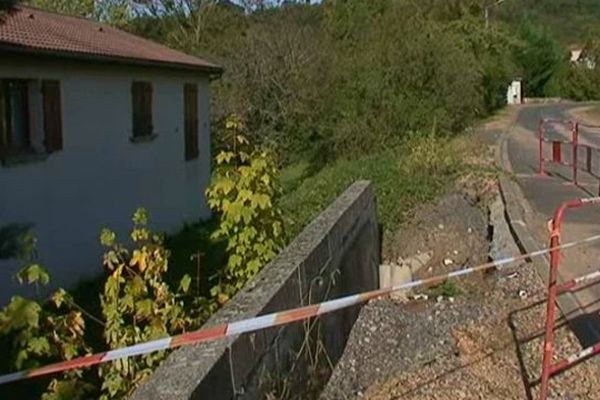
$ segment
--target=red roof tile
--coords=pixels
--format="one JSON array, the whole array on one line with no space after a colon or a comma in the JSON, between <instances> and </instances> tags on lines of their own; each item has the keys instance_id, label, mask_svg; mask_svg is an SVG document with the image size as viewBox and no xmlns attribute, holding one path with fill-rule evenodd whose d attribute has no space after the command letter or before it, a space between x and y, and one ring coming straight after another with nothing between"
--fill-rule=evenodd
<instances>
[{"instance_id":1,"label":"red roof tile","mask_svg":"<svg viewBox=\"0 0 600 400\"><path fill-rule=\"evenodd\" d=\"M185 54L156 43L125 32L104 24L82 18L67 16L20 5L9 12L4 21L0 23L0 48L24 51L34 53L47 54L96 60L109 60L135 64L153 65L192 69L215 73L222 72L220 67L202 59Z\"/></svg>"}]
</instances>

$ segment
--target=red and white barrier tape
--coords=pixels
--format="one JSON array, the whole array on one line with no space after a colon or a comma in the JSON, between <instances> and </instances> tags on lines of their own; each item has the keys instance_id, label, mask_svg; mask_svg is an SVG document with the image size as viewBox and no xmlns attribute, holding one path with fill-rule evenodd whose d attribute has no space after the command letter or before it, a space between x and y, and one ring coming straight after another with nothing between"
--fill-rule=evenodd
<instances>
[{"instance_id":1,"label":"red and white barrier tape","mask_svg":"<svg viewBox=\"0 0 600 400\"><path fill-rule=\"evenodd\" d=\"M0 376L0 384L6 383L99 364L118 359L131 357L190 344L212 341L223 338L304 320L363 303L369 300L394 292L427 285L438 284L450 279L459 277L539 256L547 254L555 250L564 249L600 240L600 235L595 235L582 240L566 243L561 245L495 261L433 277L413 281L403 284L348 296L316 304L283 311L216 326L174 336L147 342L101 353L94 354L33 369L26 370Z\"/></svg>"}]
</instances>

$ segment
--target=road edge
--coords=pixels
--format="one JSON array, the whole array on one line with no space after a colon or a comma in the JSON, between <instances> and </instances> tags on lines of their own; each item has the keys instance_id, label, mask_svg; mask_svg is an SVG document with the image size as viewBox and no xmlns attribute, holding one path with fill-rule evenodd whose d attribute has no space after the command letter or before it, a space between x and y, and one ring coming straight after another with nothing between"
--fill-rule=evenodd
<instances>
[{"instance_id":1,"label":"road edge","mask_svg":"<svg viewBox=\"0 0 600 400\"><path fill-rule=\"evenodd\" d=\"M535 239L527 226L527 221L533 218L534 212L518 184L511 176L513 172L508 153L508 138L523 108L519 108L515 113L507 129L501 133L496 143L495 156L500 172L498 178L500 194L504 205L504 215L510 231L522 254L534 252L543 248ZM585 313L571 292L567 292L557 298L557 304L563 316L570 320L586 314ZM547 286L549 272L549 255L529 259L539 276ZM586 325L583 329L590 329L589 333L593 332L593 336L597 336L596 330Z\"/></svg>"}]
</instances>

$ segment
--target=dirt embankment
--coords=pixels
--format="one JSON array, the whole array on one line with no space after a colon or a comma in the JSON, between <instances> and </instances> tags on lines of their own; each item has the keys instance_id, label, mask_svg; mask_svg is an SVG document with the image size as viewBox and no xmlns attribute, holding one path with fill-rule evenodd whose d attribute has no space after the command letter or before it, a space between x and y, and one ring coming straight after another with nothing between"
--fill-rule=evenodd
<instances>
[{"instance_id":1,"label":"dirt embankment","mask_svg":"<svg viewBox=\"0 0 600 400\"><path fill-rule=\"evenodd\" d=\"M446 400L467 399L536 399L543 342L542 330L545 312L545 288L540 278L529 264L522 264L489 273L476 274L466 279L420 291L427 299L400 301L387 298L372 302L364 307L349 339L344 355L338 364L321 399L365 399L380 400L403 399L419 400L432 399ZM481 201L473 202L469 194L459 190L443 198L435 205L423 208L415 217L415 224L397 236L398 243L403 244L400 256L413 252L436 249L429 264L421 270L423 275L435 275L467 265L472 266L487 260L490 247L487 214ZM589 360L554 378L551 385L553 398L568 399L600 399L600 381L596 364ZM557 329L557 357L564 357L582 348L575 337L564 325ZM452 265L444 265L444 259L452 259Z\"/></svg>"}]
</instances>

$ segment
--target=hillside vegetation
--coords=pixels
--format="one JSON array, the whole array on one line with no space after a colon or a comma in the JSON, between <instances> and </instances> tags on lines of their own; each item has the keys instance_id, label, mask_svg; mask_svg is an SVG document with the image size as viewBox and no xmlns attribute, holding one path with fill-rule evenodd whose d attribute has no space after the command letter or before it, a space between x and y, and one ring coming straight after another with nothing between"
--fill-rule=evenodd
<instances>
[{"instance_id":1,"label":"hillside vegetation","mask_svg":"<svg viewBox=\"0 0 600 400\"><path fill-rule=\"evenodd\" d=\"M597 35L600 29L600 0L506 0L497 9L497 17L514 27L525 16L537 25L545 26L559 42L565 45L580 44L586 41L590 35Z\"/></svg>"}]
</instances>

